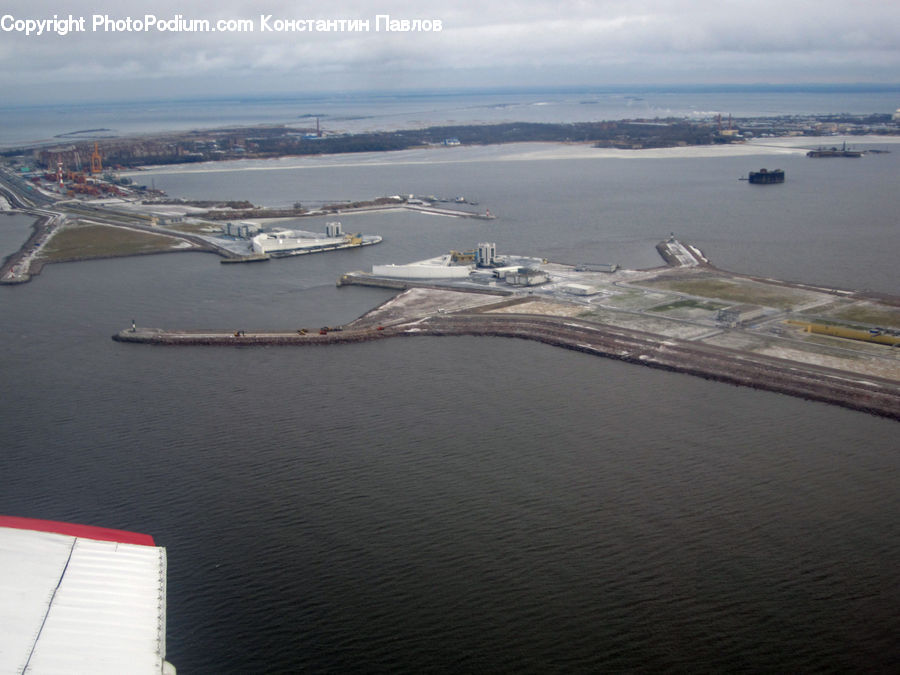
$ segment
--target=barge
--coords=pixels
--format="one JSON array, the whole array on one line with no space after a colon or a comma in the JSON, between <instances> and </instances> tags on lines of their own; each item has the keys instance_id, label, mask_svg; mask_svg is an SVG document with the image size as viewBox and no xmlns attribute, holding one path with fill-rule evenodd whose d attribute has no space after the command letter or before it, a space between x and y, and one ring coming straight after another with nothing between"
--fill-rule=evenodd
<instances>
[{"instance_id":1,"label":"barge","mask_svg":"<svg viewBox=\"0 0 900 675\"><path fill-rule=\"evenodd\" d=\"M785 173L782 169L768 170L763 168L758 171L750 172L748 180L752 184L774 184L783 183L785 179Z\"/></svg>"},{"instance_id":2,"label":"barge","mask_svg":"<svg viewBox=\"0 0 900 675\"><path fill-rule=\"evenodd\" d=\"M807 157L816 158L844 157L853 158L858 158L862 156L863 152L848 149L845 142L839 150L837 147L826 148L820 147L815 150L811 150L807 153Z\"/></svg>"}]
</instances>

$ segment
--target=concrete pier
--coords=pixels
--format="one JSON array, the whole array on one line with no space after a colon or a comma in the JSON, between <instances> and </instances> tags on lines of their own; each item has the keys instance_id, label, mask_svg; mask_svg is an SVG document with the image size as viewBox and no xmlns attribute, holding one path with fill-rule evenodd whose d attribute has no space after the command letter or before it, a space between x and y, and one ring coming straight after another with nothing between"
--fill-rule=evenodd
<instances>
[{"instance_id":1,"label":"concrete pier","mask_svg":"<svg viewBox=\"0 0 900 675\"><path fill-rule=\"evenodd\" d=\"M422 281L409 279L382 277L362 272L351 272L342 275L337 282L337 286L355 285L389 289L404 290L412 288L441 289L447 288L446 284L441 284L438 280L432 281ZM456 288L464 292L503 296L512 295L512 291L496 288L486 288L471 287L463 289Z\"/></svg>"},{"instance_id":2,"label":"concrete pier","mask_svg":"<svg viewBox=\"0 0 900 675\"><path fill-rule=\"evenodd\" d=\"M489 336L527 339L622 361L824 402L900 420L900 382L870 377L862 378L850 373L800 362L672 338L661 340L657 335L566 318L515 314L493 315L482 311L437 316L391 325L284 332L171 331L141 328L124 330L112 337L115 341L163 345L203 345L236 346L285 345L302 346L344 344L398 337L431 336Z\"/></svg>"},{"instance_id":3,"label":"concrete pier","mask_svg":"<svg viewBox=\"0 0 900 675\"><path fill-rule=\"evenodd\" d=\"M134 327L112 337L119 342L167 345L214 345L223 346L344 344L398 337L468 335L528 339L608 358L821 401L900 420L900 352L891 346L810 334L793 326L797 318L828 323L879 322L892 335L900 329L899 298L868 297L848 292L746 277L717 270L697 248L670 238L658 246L669 266L647 270L619 270L614 273L582 271L556 263L544 263L550 280L542 288L520 288L507 284L484 285L467 280L452 281L382 278L360 272L344 274L337 283L378 286L399 291L396 296L344 326L273 331L172 331ZM591 294L572 294L572 281L590 283Z\"/></svg>"}]
</instances>

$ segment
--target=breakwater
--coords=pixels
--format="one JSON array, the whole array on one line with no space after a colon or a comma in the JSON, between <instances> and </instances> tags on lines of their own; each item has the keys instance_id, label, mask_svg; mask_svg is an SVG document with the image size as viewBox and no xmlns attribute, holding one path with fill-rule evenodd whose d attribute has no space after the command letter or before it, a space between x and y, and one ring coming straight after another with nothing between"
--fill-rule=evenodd
<instances>
[{"instance_id":1,"label":"breakwater","mask_svg":"<svg viewBox=\"0 0 900 675\"><path fill-rule=\"evenodd\" d=\"M28 282L32 276L40 273L43 263L34 259L37 253L63 219L55 215L36 211L30 213L40 216L32 224L32 233L18 251L14 252L5 259L0 267L0 284L16 284Z\"/></svg>"},{"instance_id":2,"label":"breakwater","mask_svg":"<svg viewBox=\"0 0 900 675\"><path fill-rule=\"evenodd\" d=\"M282 209L278 208L254 207L241 210L236 209L226 210L213 210L196 215L201 218L214 221L231 220L254 220L316 217L332 215L373 213L381 211L406 210L435 215L486 220L493 220L497 218L488 211L482 212L474 212L463 209L438 206L428 203L414 204L403 200L395 201L391 198L381 198L368 202L355 202L332 204L313 209L306 209L301 207Z\"/></svg>"},{"instance_id":3,"label":"breakwater","mask_svg":"<svg viewBox=\"0 0 900 675\"><path fill-rule=\"evenodd\" d=\"M439 280L427 281L398 278L383 277L363 272L350 272L342 275L337 282L338 287L353 285L400 290L406 290L412 288L435 289L446 289L447 285ZM492 287L488 288L467 287L461 290L468 293L503 296L513 295L512 291Z\"/></svg>"},{"instance_id":4,"label":"breakwater","mask_svg":"<svg viewBox=\"0 0 900 675\"><path fill-rule=\"evenodd\" d=\"M529 315L493 315L481 313L461 313L452 315L434 316L412 322L358 329L324 328L319 331L265 332L168 331L155 329L125 330L113 336L115 341L164 345L260 346L265 345L322 345L344 344L398 337L429 336L488 336L526 339L621 361L702 377L707 379L815 400L894 419L900 420L900 384L890 380L860 376L820 366L671 338L663 339L653 334L564 318Z\"/></svg>"}]
</instances>

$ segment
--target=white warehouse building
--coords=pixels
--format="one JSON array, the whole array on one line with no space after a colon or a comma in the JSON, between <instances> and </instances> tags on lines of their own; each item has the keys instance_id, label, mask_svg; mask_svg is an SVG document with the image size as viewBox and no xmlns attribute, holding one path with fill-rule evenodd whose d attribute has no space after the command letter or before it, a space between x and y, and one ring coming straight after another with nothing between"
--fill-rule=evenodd
<instances>
[{"instance_id":1,"label":"white warehouse building","mask_svg":"<svg viewBox=\"0 0 900 675\"><path fill-rule=\"evenodd\" d=\"M393 278L418 279L462 279L468 277L472 269L471 265L451 265L451 255L445 255L437 258L404 265L387 264L383 265L372 265L372 275Z\"/></svg>"}]
</instances>

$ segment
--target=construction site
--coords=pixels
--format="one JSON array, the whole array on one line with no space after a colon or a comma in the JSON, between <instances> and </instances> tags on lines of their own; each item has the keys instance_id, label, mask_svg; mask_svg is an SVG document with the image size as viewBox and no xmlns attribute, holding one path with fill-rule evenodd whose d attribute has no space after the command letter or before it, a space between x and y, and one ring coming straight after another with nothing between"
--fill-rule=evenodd
<instances>
[{"instance_id":1,"label":"construction site","mask_svg":"<svg viewBox=\"0 0 900 675\"><path fill-rule=\"evenodd\" d=\"M131 179L118 177L104 168L103 159L97 141L92 150L83 160L81 152L75 147L53 151L44 151L38 163L45 168L40 168L20 170L20 175L36 187L59 194L63 198L73 198L77 196L100 197L108 196L123 197L146 191L144 188L133 188Z\"/></svg>"},{"instance_id":2,"label":"construction site","mask_svg":"<svg viewBox=\"0 0 900 675\"><path fill-rule=\"evenodd\" d=\"M803 397L900 419L900 299L736 275L714 267L696 247L678 241L673 234L656 247L667 266L646 270L626 270L611 262L568 265L499 252L495 242L481 242L473 249L451 251L420 262L375 265L370 272L358 271L342 274L337 284L374 286L398 290L398 296L344 326L292 327L280 332L226 329L219 331L170 330L132 326L113 337L124 342L178 345L318 345L426 335L483 335L530 339L605 357ZM309 211L296 207L291 213L244 204L223 208L146 200L147 190L107 171L98 142L89 153L73 149L53 156L55 171L25 167L0 171L0 195L16 210L37 216L33 235L0 269L2 283L23 283L49 262L186 250L212 251L227 261L254 262L275 255L291 255L376 243L381 237L342 233L339 222L329 223L324 234L261 228L258 219L404 208L459 217L493 219L492 214L439 206L425 200L396 196ZM254 221L238 220L251 212Z\"/></svg>"},{"instance_id":3,"label":"construction site","mask_svg":"<svg viewBox=\"0 0 900 675\"><path fill-rule=\"evenodd\" d=\"M450 207L439 203L449 201L435 197L417 198L413 195L394 195L365 200L325 203L315 208L304 208L299 202L288 208L263 208L244 201L196 201L166 198L163 192L132 183L131 179L106 170L98 142L89 154L75 147L40 152L44 163L56 166L53 172L24 165L0 166L0 205L5 211L26 213L35 217L32 234L23 245L0 265L0 284L28 283L48 263L185 251L203 251L219 255L225 263L266 261L270 259L355 248L381 243L381 236L342 231L340 221L327 222L325 234L285 228L278 221L311 217L402 209L435 215L491 220L495 217L488 211L478 212L465 208L471 204L460 197Z\"/></svg>"},{"instance_id":4,"label":"construction site","mask_svg":"<svg viewBox=\"0 0 900 675\"><path fill-rule=\"evenodd\" d=\"M116 341L168 345L313 345L342 344L398 337L470 335L529 339L590 354L834 404L900 420L900 297L871 297L847 291L780 282L729 273L713 267L698 249L670 237L658 247L668 266L644 271L586 265L570 266L530 258L529 268L540 272L543 280L533 285L520 284L516 273L493 274L505 266L472 267L465 252L455 252L465 275L440 277L440 263L429 278L421 271L427 260L407 266L407 277L400 270L346 273L338 280L339 285L368 285L398 290L397 296L344 326L297 327L281 331L198 331L132 327L112 336ZM493 250L487 241L478 248ZM519 265L524 258L509 255Z\"/></svg>"}]
</instances>

